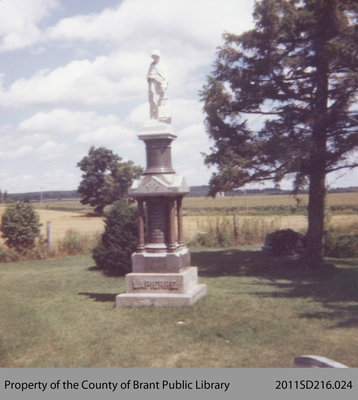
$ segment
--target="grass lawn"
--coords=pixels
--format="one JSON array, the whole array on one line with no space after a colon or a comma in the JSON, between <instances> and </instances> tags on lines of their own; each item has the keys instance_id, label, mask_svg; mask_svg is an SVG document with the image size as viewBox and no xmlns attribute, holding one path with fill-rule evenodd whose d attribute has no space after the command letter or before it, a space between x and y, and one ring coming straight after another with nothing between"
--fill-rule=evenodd
<instances>
[{"instance_id":1,"label":"grass lawn","mask_svg":"<svg viewBox=\"0 0 358 400\"><path fill-rule=\"evenodd\" d=\"M208 295L191 308L114 308L115 295L124 291L124 279L105 276L93 267L93 262L89 256L81 256L30 262L0 264L0 367L291 367L295 356L313 354L324 356L354 367L358 367L358 313L358 259L328 260L336 266L311 272L300 262L287 259L271 258L254 248L238 248L224 250L192 249L192 264L199 267L200 282L208 284Z\"/></svg>"}]
</instances>

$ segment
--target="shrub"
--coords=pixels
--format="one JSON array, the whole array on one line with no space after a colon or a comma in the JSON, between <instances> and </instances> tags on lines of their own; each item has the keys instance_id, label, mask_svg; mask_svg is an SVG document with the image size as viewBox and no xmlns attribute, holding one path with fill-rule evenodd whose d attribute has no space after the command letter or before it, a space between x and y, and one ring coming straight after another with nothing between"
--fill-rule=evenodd
<instances>
[{"instance_id":1,"label":"shrub","mask_svg":"<svg viewBox=\"0 0 358 400\"><path fill-rule=\"evenodd\" d=\"M1 220L1 226L2 236L5 240L5 244L10 248L14 248L18 252L22 254L35 247L36 240L40 235L40 227L39 216L29 203L19 202L14 206L8 207L4 213Z\"/></svg>"},{"instance_id":2,"label":"shrub","mask_svg":"<svg viewBox=\"0 0 358 400\"><path fill-rule=\"evenodd\" d=\"M265 250L273 255L294 255L299 254L303 252L305 247L305 237L301 234L290 229L284 230L278 230L267 235L266 237L265 244L263 250Z\"/></svg>"},{"instance_id":3,"label":"shrub","mask_svg":"<svg viewBox=\"0 0 358 400\"><path fill-rule=\"evenodd\" d=\"M338 234L333 232L326 235L325 248L325 255L331 257L343 258L348 257L358 257L358 234L354 233Z\"/></svg>"},{"instance_id":4,"label":"shrub","mask_svg":"<svg viewBox=\"0 0 358 400\"><path fill-rule=\"evenodd\" d=\"M0 246L0 263L14 262L19 260L20 259L20 255L15 251L10 249L8 249L2 246Z\"/></svg>"},{"instance_id":5,"label":"shrub","mask_svg":"<svg viewBox=\"0 0 358 400\"><path fill-rule=\"evenodd\" d=\"M206 222L197 223L197 228L198 232L193 239L190 240L189 245L192 246L217 247L226 247L236 245L256 245L263 242L268 232L272 232L272 230L279 226L279 219L275 219L268 223L264 218L259 218L255 217L238 219L235 228L234 227L233 219L228 217L218 218L214 222L212 219L208 218Z\"/></svg>"},{"instance_id":6,"label":"shrub","mask_svg":"<svg viewBox=\"0 0 358 400\"><path fill-rule=\"evenodd\" d=\"M191 246L219 247L226 247L233 244L234 241L233 226L224 219L217 218L215 222L209 220L208 224L203 228L205 230L200 230L196 235L190 242Z\"/></svg>"},{"instance_id":7,"label":"shrub","mask_svg":"<svg viewBox=\"0 0 358 400\"><path fill-rule=\"evenodd\" d=\"M102 268L105 273L111 275L123 275L131 271L131 256L137 247L137 238L138 234L136 209L128 204L123 199L115 202L105 217L105 230L98 245L93 251L93 257L98 267Z\"/></svg>"},{"instance_id":8,"label":"shrub","mask_svg":"<svg viewBox=\"0 0 358 400\"><path fill-rule=\"evenodd\" d=\"M88 245L90 241L89 236L81 233L73 229L68 229L65 233L64 238L59 241L58 247L60 252L70 255L73 255L85 253L88 249Z\"/></svg>"}]
</instances>

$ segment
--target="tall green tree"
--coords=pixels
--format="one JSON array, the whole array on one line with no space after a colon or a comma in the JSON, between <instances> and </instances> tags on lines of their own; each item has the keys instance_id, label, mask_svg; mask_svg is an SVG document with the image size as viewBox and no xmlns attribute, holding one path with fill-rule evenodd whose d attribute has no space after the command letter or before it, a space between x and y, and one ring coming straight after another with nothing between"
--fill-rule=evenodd
<instances>
[{"instance_id":1,"label":"tall green tree","mask_svg":"<svg viewBox=\"0 0 358 400\"><path fill-rule=\"evenodd\" d=\"M312 259L321 259L323 255L325 181L327 173L358 166L357 160L351 157L358 144L358 113L356 104L358 89L358 0L263 0L256 2L254 12L255 28L240 35L224 33L224 44L218 51L213 71L201 93L205 111L207 131L213 142L211 153L206 155L205 163L219 167L210 180L211 194L242 186L247 183L271 180L278 184L284 177L294 178L294 191L309 185L307 253Z\"/></svg>"},{"instance_id":2,"label":"tall green tree","mask_svg":"<svg viewBox=\"0 0 358 400\"><path fill-rule=\"evenodd\" d=\"M131 185L134 179L138 178L142 172L142 168L135 165L132 161L122 162L122 158L115 154L110 150L103 147L95 148L93 145L89 150L88 155L83 158L77 165L83 173L81 182L78 188L78 192L81 197L81 203L93 206L96 213L102 214L105 206L111 204L116 200L126 198L128 189Z\"/></svg>"}]
</instances>

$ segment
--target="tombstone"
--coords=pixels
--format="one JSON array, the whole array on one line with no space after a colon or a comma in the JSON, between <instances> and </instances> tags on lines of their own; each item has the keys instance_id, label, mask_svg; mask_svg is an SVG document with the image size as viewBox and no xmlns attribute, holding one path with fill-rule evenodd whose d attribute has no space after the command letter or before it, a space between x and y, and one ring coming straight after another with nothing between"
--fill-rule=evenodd
<instances>
[{"instance_id":1,"label":"tombstone","mask_svg":"<svg viewBox=\"0 0 358 400\"><path fill-rule=\"evenodd\" d=\"M147 78L149 90L150 120L145 122L142 131L137 137L145 143L146 151L146 168L141 177L135 181L129 191L129 195L137 200L138 206L138 249L132 256L132 272L125 276L126 293L116 295L116 306L191 306L201 297L205 295L207 290L206 285L198 283L198 274L197 267L191 266L189 249L185 246L183 238L182 205L183 198L189 191L188 187L183 176L177 175L172 167L171 154L171 144L177 137L173 132L166 94L167 83L164 75L159 70L159 51L155 50L152 54L154 60L150 66Z\"/></svg>"},{"instance_id":2,"label":"tombstone","mask_svg":"<svg viewBox=\"0 0 358 400\"><path fill-rule=\"evenodd\" d=\"M345 365L330 359L324 357L313 355L303 355L305 356L300 356L295 358L294 361L294 368L347 368L349 367Z\"/></svg>"}]
</instances>

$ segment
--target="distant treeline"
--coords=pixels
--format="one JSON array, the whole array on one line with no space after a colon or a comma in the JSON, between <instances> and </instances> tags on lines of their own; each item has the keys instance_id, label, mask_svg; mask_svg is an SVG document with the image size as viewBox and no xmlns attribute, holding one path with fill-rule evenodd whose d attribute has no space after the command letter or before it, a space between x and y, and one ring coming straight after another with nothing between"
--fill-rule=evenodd
<instances>
[{"instance_id":1,"label":"distant treeline","mask_svg":"<svg viewBox=\"0 0 358 400\"><path fill-rule=\"evenodd\" d=\"M66 200L79 199L79 193L75 190L70 191L55 191L33 192L26 193L6 194L8 200L15 201L36 202L43 201ZM260 189L245 189L247 190L239 189L230 191L220 194L222 196L233 196L254 195L270 195L291 194L291 190L282 190L274 188L264 188ZM200 186L194 186L190 187L189 197L203 197L208 196L209 186L205 185ZM336 188L329 189L329 193L337 193L358 192L358 187L356 186L352 187ZM303 191L300 193L304 194L308 192Z\"/></svg>"},{"instance_id":2,"label":"distant treeline","mask_svg":"<svg viewBox=\"0 0 358 400\"><path fill-rule=\"evenodd\" d=\"M12 201L38 202L43 201L65 200L74 199L79 199L79 196L76 190L69 191L54 191L34 192L24 193L8 194L7 197Z\"/></svg>"}]
</instances>

